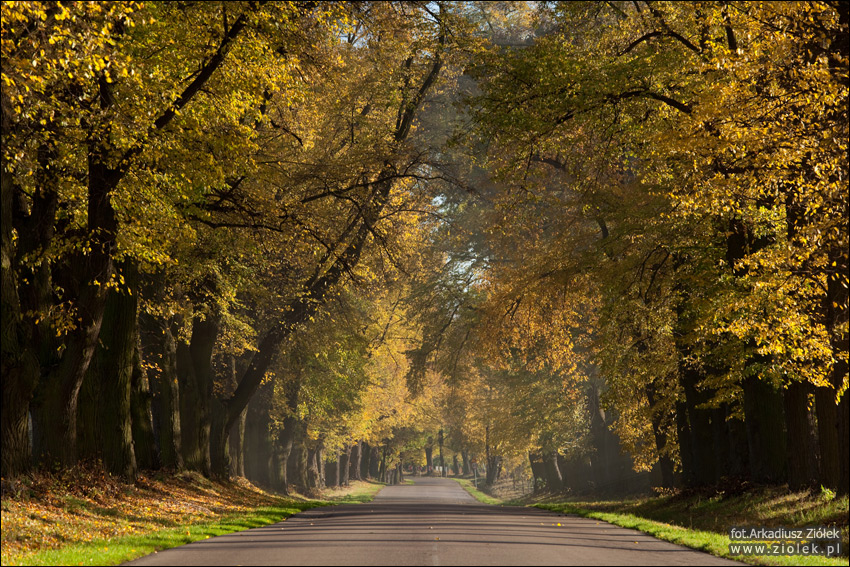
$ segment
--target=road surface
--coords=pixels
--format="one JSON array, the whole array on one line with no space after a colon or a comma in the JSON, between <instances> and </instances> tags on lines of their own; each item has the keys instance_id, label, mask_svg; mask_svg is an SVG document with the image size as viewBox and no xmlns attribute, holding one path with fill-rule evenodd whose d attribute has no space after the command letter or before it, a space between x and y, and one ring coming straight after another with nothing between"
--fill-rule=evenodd
<instances>
[{"instance_id":1,"label":"road surface","mask_svg":"<svg viewBox=\"0 0 850 567\"><path fill-rule=\"evenodd\" d=\"M478 503L453 480L427 477L414 478L414 484L384 487L372 503L316 508L300 513L276 524L208 539L146 556L127 565L463 565L740 565L733 562L659 540L639 532L590 519L562 515L533 508L491 506Z\"/></svg>"}]
</instances>

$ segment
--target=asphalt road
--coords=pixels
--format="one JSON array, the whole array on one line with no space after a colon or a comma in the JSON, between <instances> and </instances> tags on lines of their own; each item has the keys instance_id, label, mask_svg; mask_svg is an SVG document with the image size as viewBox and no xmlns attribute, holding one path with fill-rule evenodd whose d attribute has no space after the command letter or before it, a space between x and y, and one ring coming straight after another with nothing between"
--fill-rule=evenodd
<instances>
[{"instance_id":1,"label":"asphalt road","mask_svg":"<svg viewBox=\"0 0 850 567\"><path fill-rule=\"evenodd\" d=\"M385 487L372 503L315 508L298 514L276 524L217 537L146 556L126 565L548 565L739 565L733 562L659 540L639 532L588 519L562 515L531 508L490 506L478 503L453 480L424 477L414 479L415 484Z\"/></svg>"}]
</instances>

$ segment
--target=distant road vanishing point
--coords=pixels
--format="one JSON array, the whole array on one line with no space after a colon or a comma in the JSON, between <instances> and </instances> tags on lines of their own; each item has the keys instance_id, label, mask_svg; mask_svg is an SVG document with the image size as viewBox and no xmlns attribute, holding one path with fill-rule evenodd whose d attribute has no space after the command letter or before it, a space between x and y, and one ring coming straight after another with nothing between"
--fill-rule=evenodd
<instances>
[{"instance_id":1,"label":"distant road vanishing point","mask_svg":"<svg viewBox=\"0 0 850 567\"><path fill-rule=\"evenodd\" d=\"M455 482L448 479L416 477L413 485L387 486L371 503L314 508L275 524L208 539L146 556L127 565L430 565L740 565L734 562L659 540L639 532L590 519L562 515L533 508L492 506L478 503Z\"/></svg>"}]
</instances>

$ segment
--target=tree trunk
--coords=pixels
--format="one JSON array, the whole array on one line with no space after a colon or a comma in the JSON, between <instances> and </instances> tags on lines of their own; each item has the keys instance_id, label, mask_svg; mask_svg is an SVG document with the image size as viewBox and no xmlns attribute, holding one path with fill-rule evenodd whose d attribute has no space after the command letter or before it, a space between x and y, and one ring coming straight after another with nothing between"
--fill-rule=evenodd
<instances>
[{"instance_id":1,"label":"tree trunk","mask_svg":"<svg viewBox=\"0 0 850 567\"><path fill-rule=\"evenodd\" d=\"M213 399L214 371L212 365L212 355L218 337L220 325L219 313L211 306L203 318L196 316L193 322L189 351L193 368L191 375L196 380L197 404L195 409L197 429L197 442L200 470L207 477L212 475L211 440L211 426ZM222 426L222 431L217 431L216 441L217 453L218 475L226 476L228 469L226 455L226 436ZM221 408L220 419L224 420L224 408Z\"/></svg>"},{"instance_id":2,"label":"tree trunk","mask_svg":"<svg viewBox=\"0 0 850 567\"><path fill-rule=\"evenodd\" d=\"M682 465L682 484L685 486L693 486L695 483L695 474L691 434L690 426L688 420L687 408L684 402L680 401L676 403L676 416L677 436L679 447L680 458Z\"/></svg>"},{"instance_id":3,"label":"tree trunk","mask_svg":"<svg viewBox=\"0 0 850 567\"><path fill-rule=\"evenodd\" d=\"M225 435L227 430L224 426L224 421L226 417L226 411L223 403L210 392L209 410L206 429L208 437L206 441L205 457L209 465L210 476L223 479L229 479L231 466L228 443L230 435ZM237 427L231 428L231 434L236 431Z\"/></svg>"},{"instance_id":4,"label":"tree trunk","mask_svg":"<svg viewBox=\"0 0 850 567\"><path fill-rule=\"evenodd\" d=\"M289 494L289 486L291 482L287 474L288 461L292 450L298 424L297 418L291 415L283 419L283 428L280 432L277 447L278 462L276 465L278 472L278 482L279 490L285 494Z\"/></svg>"},{"instance_id":5,"label":"tree trunk","mask_svg":"<svg viewBox=\"0 0 850 567\"><path fill-rule=\"evenodd\" d=\"M846 246L832 247L830 251L830 265L837 267L828 277L826 300L826 326L829 333L834 362L829 373L829 379L834 392L841 391L850 370L846 356L850 347L850 337L846 331L850 314L850 291L847 286L848 260L848 252ZM838 482L837 491L839 495L847 495L850 491L850 395L846 389L838 401L836 410L838 462ZM844 234L847 235L847 215L845 206L844 213ZM846 9L843 16L846 25ZM846 51L846 41L844 47Z\"/></svg>"},{"instance_id":6,"label":"tree trunk","mask_svg":"<svg viewBox=\"0 0 850 567\"><path fill-rule=\"evenodd\" d=\"M340 474L339 484L342 486L348 486L349 484L350 455L351 451L351 447L349 446L341 453L339 458Z\"/></svg>"},{"instance_id":7,"label":"tree trunk","mask_svg":"<svg viewBox=\"0 0 850 567\"><path fill-rule=\"evenodd\" d=\"M306 446L302 424L298 423L290 457L292 474L289 479L289 483L296 487L297 492L308 495L312 494L312 491L309 470L310 466L309 461L310 452Z\"/></svg>"},{"instance_id":8,"label":"tree trunk","mask_svg":"<svg viewBox=\"0 0 850 567\"><path fill-rule=\"evenodd\" d=\"M158 426L161 466L179 470L183 469L181 420L177 364L177 348L171 324L163 320L156 320L142 314L140 320L144 336L150 337L150 341L144 341L142 345L149 344L151 349L144 349L150 354L150 358L156 365L158 372L153 378L154 395L154 411L160 418L154 422Z\"/></svg>"},{"instance_id":9,"label":"tree trunk","mask_svg":"<svg viewBox=\"0 0 850 567\"><path fill-rule=\"evenodd\" d=\"M320 439L316 448L316 462L318 473L318 485L319 489L324 489L326 485L325 460L325 453L324 440Z\"/></svg>"},{"instance_id":10,"label":"tree trunk","mask_svg":"<svg viewBox=\"0 0 850 567\"><path fill-rule=\"evenodd\" d=\"M734 477L741 479L749 477L749 448L746 427L742 420L733 417L726 420L730 438L729 468L730 474Z\"/></svg>"},{"instance_id":11,"label":"tree trunk","mask_svg":"<svg viewBox=\"0 0 850 567\"><path fill-rule=\"evenodd\" d=\"M182 342L178 342L176 347L179 393L182 460L186 469L196 471L201 471L203 458L199 444L200 434L200 422L198 412L200 394L197 390L197 381L194 376L194 368L192 364L189 346Z\"/></svg>"},{"instance_id":12,"label":"tree trunk","mask_svg":"<svg viewBox=\"0 0 850 567\"><path fill-rule=\"evenodd\" d=\"M650 383L645 388L650 409L650 417L658 458L658 465L661 475L661 486L668 488L673 488L673 482L674 464L667 451L668 438L663 421L663 413L656 408L657 401L656 387L654 383Z\"/></svg>"},{"instance_id":13,"label":"tree trunk","mask_svg":"<svg viewBox=\"0 0 850 567\"><path fill-rule=\"evenodd\" d=\"M349 480L361 480L360 474L361 458L361 444L358 440L351 448L350 451L349 474Z\"/></svg>"},{"instance_id":14,"label":"tree trunk","mask_svg":"<svg viewBox=\"0 0 850 567\"><path fill-rule=\"evenodd\" d=\"M387 457L388 447L387 443L384 443L382 448L381 455L379 470L378 478L380 482L387 482L388 473L387 468Z\"/></svg>"},{"instance_id":15,"label":"tree trunk","mask_svg":"<svg viewBox=\"0 0 850 567\"><path fill-rule=\"evenodd\" d=\"M271 474L272 466L272 457L277 444L272 437L270 412L271 382L262 388L259 393L251 402L246 409L246 416L244 462L246 478L259 485L268 488L272 487L273 483Z\"/></svg>"},{"instance_id":16,"label":"tree trunk","mask_svg":"<svg viewBox=\"0 0 850 567\"><path fill-rule=\"evenodd\" d=\"M838 440L838 409L835 403L835 395L832 389L828 387L815 387L815 402L818 430L818 440L820 452L820 481L822 485L833 490L837 490L840 483L840 464L838 460L839 453Z\"/></svg>"},{"instance_id":17,"label":"tree trunk","mask_svg":"<svg viewBox=\"0 0 850 567\"><path fill-rule=\"evenodd\" d=\"M110 291L104 311L100 343L89 365L85 381L81 387L78 408L78 456L84 457L101 458L107 471L130 480L135 479L137 464L134 446L131 402L137 342L135 276L134 268L125 263L121 268L130 290L114 289Z\"/></svg>"},{"instance_id":18,"label":"tree trunk","mask_svg":"<svg viewBox=\"0 0 850 567\"><path fill-rule=\"evenodd\" d=\"M339 486L339 456L335 454L332 458L327 460L325 465L326 487L331 488Z\"/></svg>"},{"instance_id":19,"label":"tree trunk","mask_svg":"<svg viewBox=\"0 0 850 567\"><path fill-rule=\"evenodd\" d=\"M0 426L2 446L2 478L12 479L28 471L31 465L31 448L29 440L28 409L37 381L38 367L35 358L29 350L18 348L6 334L7 320L2 322L3 332L2 340L3 344L2 393L2 412L0 412ZM4 307L2 318L6 319L7 314ZM3 295L7 293L4 283Z\"/></svg>"},{"instance_id":20,"label":"tree trunk","mask_svg":"<svg viewBox=\"0 0 850 567\"><path fill-rule=\"evenodd\" d=\"M369 474L372 478L377 479L380 477L380 450L378 446L371 447L371 452Z\"/></svg>"},{"instance_id":21,"label":"tree trunk","mask_svg":"<svg viewBox=\"0 0 850 567\"><path fill-rule=\"evenodd\" d=\"M463 473L461 474L467 475L471 474L471 469L468 451L464 448L461 452L463 467Z\"/></svg>"},{"instance_id":22,"label":"tree trunk","mask_svg":"<svg viewBox=\"0 0 850 567\"><path fill-rule=\"evenodd\" d=\"M322 487L319 462L321 450L318 446L307 450L306 467L306 474L308 494L317 494Z\"/></svg>"},{"instance_id":23,"label":"tree trunk","mask_svg":"<svg viewBox=\"0 0 850 567\"><path fill-rule=\"evenodd\" d=\"M13 234L13 216L15 189L12 172L7 165L6 150L0 153L0 378L2 389L2 410L0 414L0 438L2 449L0 453L0 475L4 479L12 479L30 470L32 462L32 448L30 444L28 411L40 377L39 362L33 344L32 327L25 321L15 273L16 242L21 243L22 233ZM7 137L11 132L10 106L6 95L1 93L0 106L0 133L4 150L7 146ZM41 223L42 249L52 240L53 219L55 208L54 203L46 219L47 223ZM55 203L55 184L50 183L44 187L50 190ZM39 217L35 202L30 216ZM43 268L45 275L49 273L45 264Z\"/></svg>"},{"instance_id":24,"label":"tree trunk","mask_svg":"<svg viewBox=\"0 0 850 567\"><path fill-rule=\"evenodd\" d=\"M149 379L143 363L141 344L138 328L133 360L133 372L131 380L131 405L133 440L137 463L140 469L151 470L160 468L160 460L156 445L153 425L152 402L152 396Z\"/></svg>"},{"instance_id":25,"label":"tree trunk","mask_svg":"<svg viewBox=\"0 0 850 567\"><path fill-rule=\"evenodd\" d=\"M783 406L781 394L771 385L755 376L751 376L743 380L745 421L749 450L751 479L757 482L782 483L787 477Z\"/></svg>"},{"instance_id":26,"label":"tree trunk","mask_svg":"<svg viewBox=\"0 0 850 567\"><path fill-rule=\"evenodd\" d=\"M84 276L83 291L75 304L81 315L81 321L76 328L64 336L65 349L59 364L46 372L39 383L32 407L34 449L37 461L47 464L58 464L66 468L74 466L77 461L77 414L80 389L94 353L100 331L105 303L105 288L92 272L111 274L112 270L111 258L103 260L104 254L92 252L95 258L86 258L79 260L89 268L82 270L89 276Z\"/></svg>"},{"instance_id":27,"label":"tree trunk","mask_svg":"<svg viewBox=\"0 0 850 567\"><path fill-rule=\"evenodd\" d=\"M371 464L372 456L372 449L370 445L365 442L362 442L361 452L361 456L360 479L364 480L370 477L370 473Z\"/></svg>"},{"instance_id":28,"label":"tree trunk","mask_svg":"<svg viewBox=\"0 0 850 567\"><path fill-rule=\"evenodd\" d=\"M433 445L426 445L424 449L426 458L426 469L429 474L434 471L433 462Z\"/></svg>"},{"instance_id":29,"label":"tree trunk","mask_svg":"<svg viewBox=\"0 0 850 567\"><path fill-rule=\"evenodd\" d=\"M810 429L808 403L808 383L793 381L783 390L783 397L786 421L788 476L788 485L791 490L800 490L816 486L818 473L815 449L815 442Z\"/></svg>"},{"instance_id":30,"label":"tree trunk","mask_svg":"<svg viewBox=\"0 0 850 567\"><path fill-rule=\"evenodd\" d=\"M713 461L715 464L715 476L718 481L721 479L730 475L730 462L729 457L731 449L729 431L727 424L727 417L726 404L722 404L717 407L710 410L710 414L712 430Z\"/></svg>"},{"instance_id":31,"label":"tree trunk","mask_svg":"<svg viewBox=\"0 0 850 567\"><path fill-rule=\"evenodd\" d=\"M684 359L689 355L688 349L681 347L680 352L679 379L685 395L685 402L690 430L691 449L694 469L692 475L692 486L704 486L713 484L716 480L715 460L711 419L711 410L699 407L709 400L705 393L698 390L700 379L699 371Z\"/></svg>"},{"instance_id":32,"label":"tree trunk","mask_svg":"<svg viewBox=\"0 0 850 567\"><path fill-rule=\"evenodd\" d=\"M104 464L109 471L132 480L136 478L137 466L134 451L132 431L131 398L133 363L136 341L136 293L131 295L122 291L112 291L110 295L104 315L103 333L101 339L103 360L100 366L101 375L97 377L102 389L101 402Z\"/></svg>"},{"instance_id":33,"label":"tree trunk","mask_svg":"<svg viewBox=\"0 0 850 567\"><path fill-rule=\"evenodd\" d=\"M540 492L540 485L539 481L546 479L546 473L544 464L540 454L538 453L530 453L528 454L533 480L533 489L534 493Z\"/></svg>"},{"instance_id":34,"label":"tree trunk","mask_svg":"<svg viewBox=\"0 0 850 567\"><path fill-rule=\"evenodd\" d=\"M557 492L563 489L563 479L558 466L557 456L555 452L550 451L542 452L542 457L546 482L547 491L552 492Z\"/></svg>"},{"instance_id":35,"label":"tree trunk","mask_svg":"<svg viewBox=\"0 0 850 567\"><path fill-rule=\"evenodd\" d=\"M245 433L246 429L247 409L245 409L236 425L231 432L228 440L228 444L230 461L230 470L232 476L239 477L245 477L244 448Z\"/></svg>"}]
</instances>

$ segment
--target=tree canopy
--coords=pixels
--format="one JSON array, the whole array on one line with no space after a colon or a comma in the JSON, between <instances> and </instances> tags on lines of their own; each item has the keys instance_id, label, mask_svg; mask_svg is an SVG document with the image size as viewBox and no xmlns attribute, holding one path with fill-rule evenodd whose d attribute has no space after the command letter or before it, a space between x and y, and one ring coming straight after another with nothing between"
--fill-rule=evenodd
<instances>
[{"instance_id":1,"label":"tree canopy","mask_svg":"<svg viewBox=\"0 0 850 567\"><path fill-rule=\"evenodd\" d=\"M38 467L99 458L108 470L132 479L139 468L187 468L216 476L241 475L284 491L293 483L308 490L366 475L398 480L404 465L431 465L435 443L462 457L464 470L480 458L490 483L504 470L527 469L550 490L599 488L642 472L657 486L696 486L733 478L848 490L848 59L848 8L839 2L2 2L2 465L4 479Z\"/></svg>"}]
</instances>

